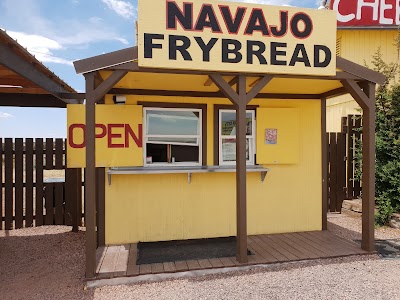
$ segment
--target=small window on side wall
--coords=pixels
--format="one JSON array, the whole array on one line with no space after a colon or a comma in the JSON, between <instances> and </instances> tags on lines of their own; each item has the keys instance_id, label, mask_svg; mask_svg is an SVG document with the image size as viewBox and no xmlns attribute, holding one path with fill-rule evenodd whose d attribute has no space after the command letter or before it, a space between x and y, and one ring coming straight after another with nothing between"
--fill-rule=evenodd
<instances>
[{"instance_id":1,"label":"small window on side wall","mask_svg":"<svg viewBox=\"0 0 400 300\"><path fill-rule=\"evenodd\" d=\"M201 122L202 118L201 113L201 109L187 109L165 108L144 108L144 166L168 166L175 165L196 166L202 164L202 149L201 145L202 141Z\"/></svg>"},{"instance_id":2,"label":"small window on side wall","mask_svg":"<svg viewBox=\"0 0 400 300\"><path fill-rule=\"evenodd\" d=\"M236 110L230 110L220 109L219 112L219 165L236 165ZM247 120L246 139L246 157L248 165L255 165L255 110L248 110L246 113Z\"/></svg>"}]
</instances>

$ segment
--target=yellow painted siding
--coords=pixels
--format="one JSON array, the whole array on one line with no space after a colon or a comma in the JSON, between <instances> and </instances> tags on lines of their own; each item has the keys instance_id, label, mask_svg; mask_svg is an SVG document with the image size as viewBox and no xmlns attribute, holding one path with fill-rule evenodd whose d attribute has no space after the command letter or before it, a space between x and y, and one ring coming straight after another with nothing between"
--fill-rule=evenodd
<instances>
[{"instance_id":1,"label":"yellow painted siding","mask_svg":"<svg viewBox=\"0 0 400 300\"><path fill-rule=\"evenodd\" d=\"M374 55L380 46L383 60L388 63L393 63L397 62L399 57L397 49L395 45L395 41L398 35L398 30L394 29L395 30L338 30L337 37L338 41L340 41L340 56L344 58L364 66L367 65L369 68L373 69L372 60ZM347 116L349 114L362 114L360 107L357 104L350 95L347 95L327 100L327 132L337 132L341 131L341 117Z\"/></svg>"},{"instance_id":2,"label":"yellow painted siding","mask_svg":"<svg viewBox=\"0 0 400 300\"><path fill-rule=\"evenodd\" d=\"M374 67L371 65L372 57L380 46L383 58L386 62L396 62L398 59L398 54L394 44L398 34L398 30L338 30L337 37L341 42L341 57L352 61L361 65L365 65L365 61L370 68Z\"/></svg>"},{"instance_id":3,"label":"yellow painted siding","mask_svg":"<svg viewBox=\"0 0 400 300\"><path fill-rule=\"evenodd\" d=\"M236 194L234 173L211 173L207 174L193 174L190 185L185 174L145 175L113 175L111 187L106 181L106 244L130 243L141 241L153 241L231 236L236 234ZM259 173L249 173L247 178L248 200L248 234L256 234L322 230L321 181L321 147L320 102L311 100L298 101L254 99L250 104L266 108L296 108L299 112L299 141L299 163L292 165L270 165L271 170L262 184ZM140 96L128 96L127 104L135 104L140 101L193 103L207 103L208 107L207 133L208 137L207 150L207 165L213 165L213 104L229 104L228 100L218 99L180 98ZM107 96L106 102L111 104L111 99Z\"/></svg>"},{"instance_id":4,"label":"yellow painted siding","mask_svg":"<svg viewBox=\"0 0 400 300\"><path fill-rule=\"evenodd\" d=\"M329 104L327 106L327 132L341 132L341 118L346 116L350 114L355 115L362 115L362 110L356 102L351 96L347 95L336 97L328 100Z\"/></svg>"}]
</instances>

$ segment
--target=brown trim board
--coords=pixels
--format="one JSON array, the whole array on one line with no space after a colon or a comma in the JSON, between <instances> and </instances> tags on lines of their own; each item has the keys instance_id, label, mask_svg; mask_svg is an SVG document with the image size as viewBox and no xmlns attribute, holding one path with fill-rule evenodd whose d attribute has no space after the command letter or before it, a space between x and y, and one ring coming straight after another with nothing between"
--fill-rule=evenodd
<instances>
[{"instance_id":1,"label":"brown trim board","mask_svg":"<svg viewBox=\"0 0 400 300\"><path fill-rule=\"evenodd\" d=\"M321 100L321 135L322 157L322 230L327 230L327 223L328 201L328 143L328 139L326 129L326 97Z\"/></svg>"},{"instance_id":2,"label":"brown trim board","mask_svg":"<svg viewBox=\"0 0 400 300\"><path fill-rule=\"evenodd\" d=\"M211 98L227 98L222 92L212 92L190 91L183 91L161 90L154 90L134 89L112 88L107 94L128 95L155 96L178 97ZM260 93L253 98L268 99L289 99L312 100L320 100L320 94L289 94L267 93Z\"/></svg>"},{"instance_id":3,"label":"brown trim board","mask_svg":"<svg viewBox=\"0 0 400 300\"><path fill-rule=\"evenodd\" d=\"M152 102L138 101L137 103L138 105L142 105L143 107L166 108L184 108L201 109L202 111L202 164L203 166L207 166L207 104L178 103L174 103L170 102L171 103L157 102Z\"/></svg>"}]
</instances>

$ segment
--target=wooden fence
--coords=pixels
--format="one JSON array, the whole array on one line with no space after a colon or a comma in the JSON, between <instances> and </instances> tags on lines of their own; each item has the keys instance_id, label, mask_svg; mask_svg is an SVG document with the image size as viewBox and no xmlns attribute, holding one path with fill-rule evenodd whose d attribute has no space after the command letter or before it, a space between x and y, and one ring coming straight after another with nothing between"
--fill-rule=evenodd
<instances>
[{"instance_id":1,"label":"wooden fence","mask_svg":"<svg viewBox=\"0 0 400 300\"><path fill-rule=\"evenodd\" d=\"M73 226L76 231L82 223L82 171L78 169L66 169L65 140L61 139L16 139L0 139L0 163L1 167L0 178L0 229L8 230L34 226L51 225L66 225ZM54 174L54 170L59 170L58 174Z\"/></svg>"},{"instance_id":2,"label":"wooden fence","mask_svg":"<svg viewBox=\"0 0 400 300\"><path fill-rule=\"evenodd\" d=\"M328 194L328 199L329 203L328 207L330 212L341 212L342 204L345 199L355 199L361 196L361 186L360 182L356 177L356 161L355 159L356 149L361 143L362 134L361 131L362 125L360 116L350 115L342 118L342 132L336 133L327 133L328 137Z\"/></svg>"}]
</instances>

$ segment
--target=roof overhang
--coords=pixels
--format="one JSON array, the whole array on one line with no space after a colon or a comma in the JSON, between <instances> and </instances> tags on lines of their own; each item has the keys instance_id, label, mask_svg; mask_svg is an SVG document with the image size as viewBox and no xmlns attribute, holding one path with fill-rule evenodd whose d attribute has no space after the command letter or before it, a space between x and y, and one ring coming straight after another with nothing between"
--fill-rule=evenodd
<instances>
[{"instance_id":1,"label":"roof overhang","mask_svg":"<svg viewBox=\"0 0 400 300\"><path fill-rule=\"evenodd\" d=\"M78 103L82 102L77 92L63 81L47 68L25 49L14 40L4 31L0 30L0 106L49 107L66 107L66 103Z\"/></svg>"},{"instance_id":2,"label":"roof overhang","mask_svg":"<svg viewBox=\"0 0 400 300\"><path fill-rule=\"evenodd\" d=\"M138 47L133 47L74 62L77 73L85 74L94 73L100 74L100 81L104 81L116 71L121 72L126 72L122 79L118 80L108 93L117 94L176 96L205 97L225 97L208 77L213 74L220 74L231 86L235 85L235 78L240 75L246 75L248 79L247 83L249 88L265 75L265 73L253 74L247 74L231 72L214 72L190 70L181 70L146 68L139 67L138 60ZM327 98L348 93L347 89L343 86L342 81L350 80L361 84L367 82L375 84L383 84L387 78L379 73L340 57L337 57L337 72L335 76L320 76L277 74L269 74L274 77L269 84L256 97L261 98L290 99L316 99Z\"/></svg>"}]
</instances>

